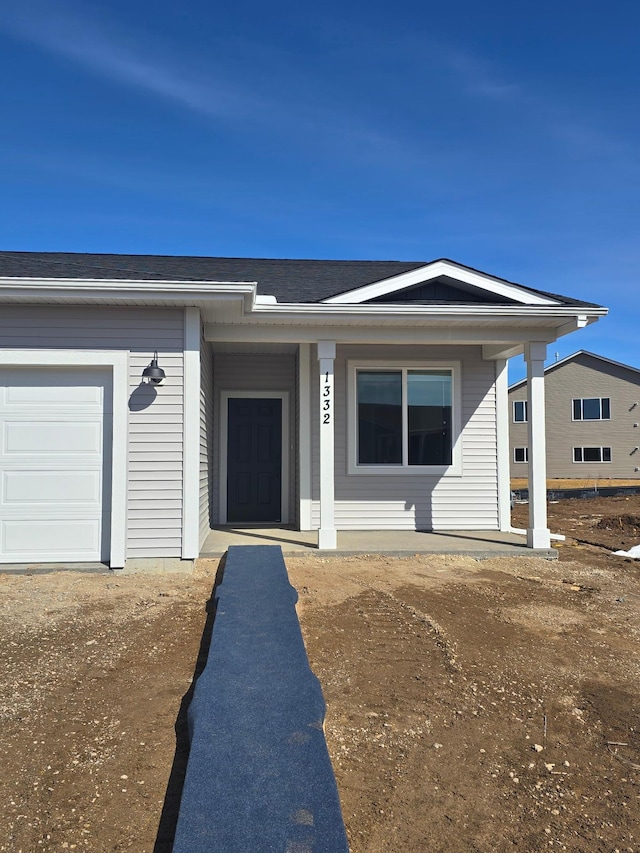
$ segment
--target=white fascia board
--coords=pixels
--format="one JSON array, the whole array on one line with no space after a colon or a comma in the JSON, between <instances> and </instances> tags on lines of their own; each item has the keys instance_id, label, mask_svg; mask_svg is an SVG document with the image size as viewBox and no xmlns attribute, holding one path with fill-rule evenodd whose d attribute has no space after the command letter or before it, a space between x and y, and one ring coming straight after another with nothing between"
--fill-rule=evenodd
<instances>
[{"instance_id":1,"label":"white fascia board","mask_svg":"<svg viewBox=\"0 0 640 853\"><path fill-rule=\"evenodd\" d=\"M443 275L479 288L493 294L508 298L525 305L552 306L561 304L556 300L530 292L527 289L457 265L447 261L438 261L408 272L382 280L324 300L325 304L357 304L404 289L411 286L426 282Z\"/></svg>"},{"instance_id":2,"label":"white fascia board","mask_svg":"<svg viewBox=\"0 0 640 853\"><path fill-rule=\"evenodd\" d=\"M147 296L151 301L159 296L176 298L176 304L210 301L217 299L243 298L250 311L256 302L257 290L257 282L186 281L176 280L73 279L57 279L0 277L0 297L27 298L37 296L38 298L53 297L58 300L66 298L70 301L80 298L85 301L93 298L103 300L110 297L116 301L120 298L142 300Z\"/></svg>"},{"instance_id":3,"label":"white fascia board","mask_svg":"<svg viewBox=\"0 0 640 853\"><path fill-rule=\"evenodd\" d=\"M321 303L277 303L269 304L255 303L251 311L251 315L289 315L297 318L301 315L306 315L311 320L318 316L337 316L360 317L365 323L367 318L392 315L410 318L432 316L444 321L447 317L455 320L464 317L491 317L498 318L513 317L534 319L558 317L567 321L573 318L586 316L592 321L608 314L608 308L588 308L562 305L555 303L548 305L520 305L516 306L500 305L392 305L352 303Z\"/></svg>"}]
</instances>

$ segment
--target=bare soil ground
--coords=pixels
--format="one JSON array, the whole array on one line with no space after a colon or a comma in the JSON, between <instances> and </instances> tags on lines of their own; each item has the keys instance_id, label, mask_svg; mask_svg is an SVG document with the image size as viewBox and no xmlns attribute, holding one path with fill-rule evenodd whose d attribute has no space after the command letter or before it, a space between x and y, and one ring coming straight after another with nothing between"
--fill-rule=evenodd
<instances>
[{"instance_id":1,"label":"bare soil ground","mask_svg":"<svg viewBox=\"0 0 640 853\"><path fill-rule=\"evenodd\" d=\"M630 479L617 479L597 477L593 478L585 478L547 479L547 490L562 489L594 489L596 486L600 488L623 486L640 486L640 478ZM528 489L528 481L526 477L524 478L515 478L511 480L511 489Z\"/></svg>"},{"instance_id":2,"label":"bare soil ground","mask_svg":"<svg viewBox=\"0 0 640 853\"><path fill-rule=\"evenodd\" d=\"M640 544L640 497L564 501L550 506L550 527L569 536L556 563L530 558L475 559L440 556L287 559L290 577L300 593L299 612L312 667L321 680L327 702L327 737L337 777L352 853L459 851L640 851L640 562L610 556L610 549ZM65 573L0 577L0 851L169 851L185 756L184 711L203 639L217 562L209 561L193 576L124 577ZM526 527L526 505L515 506L514 524Z\"/></svg>"}]
</instances>

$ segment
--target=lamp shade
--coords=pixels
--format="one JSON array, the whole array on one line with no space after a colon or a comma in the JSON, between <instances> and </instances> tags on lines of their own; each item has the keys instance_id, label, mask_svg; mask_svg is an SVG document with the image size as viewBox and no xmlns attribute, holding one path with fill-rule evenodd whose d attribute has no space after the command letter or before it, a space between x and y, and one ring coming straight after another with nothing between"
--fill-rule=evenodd
<instances>
[{"instance_id":1,"label":"lamp shade","mask_svg":"<svg viewBox=\"0 0 640 853\"><path fill-rule=\"evenodd\" d=\"M157 384L161 383L166 377L165 371L158 366L158 355L155 351L154 356L149 365L143 370L142 375L143 379L150 383Z\"/></svg>"}]
</instances>

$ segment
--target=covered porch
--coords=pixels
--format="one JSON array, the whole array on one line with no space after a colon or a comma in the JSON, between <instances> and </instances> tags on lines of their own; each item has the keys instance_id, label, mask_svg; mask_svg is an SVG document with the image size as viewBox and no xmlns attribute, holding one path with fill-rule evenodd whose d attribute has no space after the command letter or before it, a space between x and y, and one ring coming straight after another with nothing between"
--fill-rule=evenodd
<instances>
[{"instance_id":1,"label":"covered porch","mask_svg":"<svg viewBox=\"0 0 640 853\"><path fill-rule=\"evenodd\" d=\"M540 552L543 556L555 556L547 530L545 480L536 476L544 464L544 344L482 343L476 340L443 344L422 338L377 333L372 344L352 343L353 331L347 331L346 340L296 340L301 331L253 329L206 327L202 372L208 379L212 403L207 415L211 453L207 530L201 529L200 556L218 555L232 544L280 544L286 552L337 551L343 553L458 553L486 555ZM375 355L394 367L409 356L414 364L442 364L442 358L460 366L456 373L459 426L454 451L460 469L413 476L418 472L405 469L398 477L357 477L356 470L349 470L349 359L370 358ZM281 449L275 478L276 510L267 521L245 515L245 521L233 518L228 506L230 437L239 433L237 426L229 427L230 400L266 397L277 401ZM525 348L532 405L530 455L531 518L526 537L511 530L508 440L507 356ZM468 450L463 464L462 450L465 440ZM479 445L482 456L472 455ZM351 411L351 433L355 418Z\"/></svg>"},{"instance_id":2,"label":"covered porch","mask_svg":"<svg viewBox=\"0 0 640 853\"><path fill-rule=\"evenodd\" d=\"M287 552L394 553L539 554L554 556L546 516L544 362L549 342L596 319L555 300L447 263L445 271L455 283L451 304L380 301L381 294L358 291L312 303L281 303L271 294L246 302L220 297L214 308L202 314L198 345L202 370L200 394L200 556L219 554L232 544L280 543ZM510 519L508 358L524 353L528 381L529 520L526 531L514 532ZM186 442L185 453L196 456L195 442Z\"/></svg>"},{"instance_id":3,"label":"covered porch","mask_svg":"<svg viewBox=\"0 0 640 853\"><path fill-rule=\"evenodd\" d=\"M299 531L292 526L282 527L242 527L220 526L210 530L201 550L201 558L222 556L230 545L280 545L285 556L314 555L325 557L331 554L341 556L374 553L392 556L409 556L415 554L446 554L466 556L477 559L483 559L500 556L537 556L547 559L556 559L559 553L553 548L528 548L525 536L509 532L491 531L441 531L437 532L394 530L337 530L337 542L335 551L319 550L317 531Z\"/></svg>"}]
</instances>

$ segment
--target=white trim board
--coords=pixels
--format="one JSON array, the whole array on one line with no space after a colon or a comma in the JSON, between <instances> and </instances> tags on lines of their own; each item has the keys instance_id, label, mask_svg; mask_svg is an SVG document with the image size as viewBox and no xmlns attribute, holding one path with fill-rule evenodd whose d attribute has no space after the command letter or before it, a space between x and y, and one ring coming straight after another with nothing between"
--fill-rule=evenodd
<instances>
[{"instance_id":1,"label":"white trim board","mask_svg":"<svg viewBox=\"0 0 640 853\"><path fill-rule=\"evenodd\" d=\"M290 420L289 397L289 391L236 391L222 390L221 394L220 421L219 508L219 524L227 524L227 494L228 430L228 402L230 398L251 398L280 399L282 403L281 415L282 419L281 484L281 524L289 524L289 494L290 490L289 473L289 426Z\"/></svg>"},{"instance_id":2,"label":"white trim board","mask_svg":"<svg viewBox=\"0 0 640 853\"><path fill-rule=\"evenodd\" d=\"M94 352L75 350L43 350L0 350L0 366L83 367L106 367L112 370L113 389L111 485L111 499L110 568L124 568L126 553L127 496L128 372L128 353L124 351L112 351Z\"/></svg>"},{"instance_id":3,"label":"white trim board","mask_svg":"<svg viewBox=\"0 0 640 853\"><path fill-rule=\"evenodd\" d=\"M323 304L357 304L444 276L473 286L490 293L508 298L525 305L540 306L560 306L560 302L549 297L533 292L528 289L458 265L452 262L441 260L401 274L323 300Z\"/></svg>"},{"instance_id":4,"label":"white trim board","mask_svg":"<svg viewBox=\"0 0 640 853\"><path fill-rule=\"evenodd\" d=\"M499 530L507 532L511 529L511 504L510 468L509 431L508 367L506 359L495 361L496 377L496 430L497 474L498 496L498 514Z\"/></svg>"},{"instance_id":5,"label":"white trim board","mask_svg":"<svg viewBox=\"0 0 640 853\"><path fill-rule=\"evenodd\" d=\"M300 530L312 530L312 459L311 436L311 379L310 375L311 353L311 345L302 342L299 346L298 359L298 455L299 477L299 522Z\"/></svg>"},{"instance_id":6,"label":"white trim board","mask_svg":"<svg viewBox=\"0 0 640 853\"><path fill-rule=\"evenodd\" d=\"M196 559L199 554L199 494L200 460L200 313L198 308L186 308L184 314L184 373L183 404L184 410L183 433L183 504L182 527L182 559Z\"/></svg>"}]
</instances>

